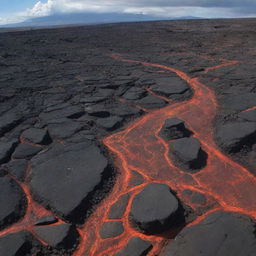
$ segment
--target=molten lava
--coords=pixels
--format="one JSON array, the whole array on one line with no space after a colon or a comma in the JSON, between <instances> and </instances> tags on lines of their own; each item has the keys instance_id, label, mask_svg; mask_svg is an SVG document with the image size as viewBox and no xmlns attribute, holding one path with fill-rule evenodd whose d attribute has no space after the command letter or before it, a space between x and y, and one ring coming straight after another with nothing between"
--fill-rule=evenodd
<instances>
[{"instance_id":1,"label":"molten lava","mask_svg":"<svg viewBox=\"0 0 256 256\"><path fill-rule=\"evenodd\" d=\"M163 65L126 59L116 54L111 56L118 61L140 64L147 67L152 67L167 73L174 73L189 84L195 93L190 100L179 102L171 102L165 97L160 96L148 89L148 92L170 102L170 105L161 109L149 112L121 131L108 137L103 140L104 145L114 154L116 160L115 164L119 171L114 187L106 199L101 202L83 226L78 229L81 239L79 246L73 256L111 256L122 248L133 235L152 242L153 248L148 255L159 255L167 240L171 235L148 236L140 233L131 227L128 217L132 201L135 195L141 191L146 184L153 182L158 182L166 184L175 191L182 202L192 208L200 216L200 206L191 203L182 191L189 189L203 194L207 197L205 208L210 209L189 225L195 225L211 212L220 209L226 211L232 211L246 214L256 219L256 178L244 167L233 161L219 150L214 141L213 121L216 115L218 106L214 92L199 81L199 78L191 78L183 72L174 68ZM158 134L163 125L164 121L171 117L176 117L183 120L201 143L204 151L208 154L207 166L199 172L192 174L186 172L176 167L168 156L169 148L168 143L161 138ZM0 232L1 235L18 231L22 229L27 229L33 233L33 222L39 218L51 213L32 200L28 186L20 184L26 194L28 203L26 215L21 221ZM124 233L114 238L102 239L99 232L105 221L122 221L124 226ZM123 195L130 193L130 198L122 219L108 219L108 213L112 205ZM132 176L132 171L138 172L144 179L144 183L134 187L128 186ZM227 66L238 64L234 61L222 60L220 65L215 66L205 69L205 73Z\"/></svg>"}]
</instances>

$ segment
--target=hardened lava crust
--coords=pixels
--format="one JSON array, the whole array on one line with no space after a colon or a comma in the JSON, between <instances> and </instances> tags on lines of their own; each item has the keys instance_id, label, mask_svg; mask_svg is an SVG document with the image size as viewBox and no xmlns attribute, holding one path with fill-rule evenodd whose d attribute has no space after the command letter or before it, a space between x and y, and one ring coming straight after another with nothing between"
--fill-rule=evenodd
<instances>
[{"instance_id":1,"label":"hardened lava crust","mask_svg":"<svg viewBox=\"0 0 256 256\"><path fill-rule=\"evenodd\" d=\"M14 31L0 31L0 108L0 255L7 256L211 256L254 256L256 249L256 103L256 19L231 19L227 20L199 20L126 23L60 28Z\"/></svg>"}]
</instances>

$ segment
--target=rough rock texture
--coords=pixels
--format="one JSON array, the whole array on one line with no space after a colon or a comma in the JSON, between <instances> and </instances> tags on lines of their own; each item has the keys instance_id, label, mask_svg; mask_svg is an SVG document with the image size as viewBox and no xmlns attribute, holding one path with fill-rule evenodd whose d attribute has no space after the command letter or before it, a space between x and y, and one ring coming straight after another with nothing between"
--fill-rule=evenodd
<instances>
[{"instance_id":1,"label":"rough rock texture","mask_svg":"<svg viewBox=\"0 0 256 256\"><path fill-rule=\"evenodd\" d=\"M130 255L137 256L146 256L148 253L152 248L152 244L150 242L140 239L142 238L136 237L132 237L128 242L126 246L117 253L116 252L115 256L132 256Z\"/></svg>"},{"instance_id":2,"label":"rough rock texture","mask_svg":"<svg viewBox=\"0 0 256 256\"><path fill-rule=\"evenodd\" d=\"M181 166L189 170L196 170L200 169L206 165L206 160L207 156L205 152L201 149L201 145L199 141L195 138L191 137L189 138L183 138L175 140L170 143L170 149L169 153L172 158L176 159L178 160L175 161L180 162Z\"/></svg>"},{"instance_id":3,"label":"rough rock texture","mask_svg":"<svg viewBox=\"0 0 256 256\"><path fill-rule=\"evenodd\" d=\"M50 246L52 247L59 248L71 249L72 248L76 245L77 240L79 236L77 231L76 231L75 227L69 224L61 224L59 225L54 225L35 227L34 231L36 235Z\"/></svg>"},{"instance_id":4,"label":"rough rock texture","mask_svg":"<svg viewBox=\"0 0 256 256\"><path fill-rule=\"evenodd\" d=\"M107 130L108 131L112 131L120 127L121 125L121 123L123 119L120 117L113 116L113 117L102 118L96 121L97 125Z\"/></svg>"},{"instance_id":5,"label":"rough rock texture","mask_svg":"<svg viewBox=\"0 0 256 256\"><path fill-rule=\"evenodd\" d=\"M200 223L194 226L184 228L179 234L174 241L170 242L162 256L192 256L196 255L209 256L251 256L255 255L256 247L255 224L248 216L227 212L215 212L210 215Z\"/></svg>"},{"instance_id":6,"label":"rough rock texture","mask_svg":"<svg viewBox=\"0 0 256 256\"><path fill-rule=\"evenodd\" d=\"M0 229L2 229L7 226L8 226L17 221L24 215L24 213L26 206L26 200L24 192L22 190L17 183L13 180L7 177L0 177L0 187L1 191L0 196L0 206L1 204L0 211Z\"/></svg>"},{"instance_id":7,"label":"rough rock texture","mask_svg":"<svg viewBox=\"0 0 256 256\"><path fill-rule=\"evenodd\" d=\"M172 193L170 189L167 185L158 183L151 183L144 188L141 192L137 194L133 200L130 215L130 219L133 225L137 228L142 232L147 234L151 234L160 233L169 229L170 227L177 226L180 224L183 218L181 207L178 200Z\"/></svg>"},{"instance_id":8,"label":"rough rock texture","mask_svg":"<svg viewBox=\"0 0 256 256\"><path fill-rule=\"evenodd\" d=\"M14 160L5 165L7 172L14 176L17 180L22 181L20 182L24 181L24 180L26 176L26 172L28 165L28 161L24 159L19 159L21 160Z\"/></svg>"},{"instance_id":9,"label":"rough rock texture","mask_svg":"<svg viewBox=\"0 0 256 256\"><path fill-rule=\"evenodd\" d=\"M150 109L161 108L165 106L167 104L165 100L159 98L152 95L149 95L141 99L136 101L135 103L143 108Z\"/></svg>"},{"instance_id":10,"label":"rough rock texture","mask_svg":"<svg viewBox=\"0 0 256 256\"><path fill-rule=\"evenodd\" d=\"M185 137L189 137L192 133L192 132L188 130L184 123L184 121L177 118L170 118L166 120L160 132L160 136L167 140L171 140Z\"/></svg>"},{"instance_id":11,"label":"rough rock texture","mask_svg":"<svg viewBox=\"0 0 256 256\"><path fill-rule=\"evenodd\" d=\"M38 153L42 150L42 147L32 145L24 143L22 143L18 145L18 146L15 150L12 156L13 156L14 159L29 159Z\"/></svg>"},{"instance_id":12,"label":"rough rock texture","mask_svg":"<svg viewBox=\"0 0 256 256\"><path fill-rule=\"evenodd\" d=\"M36 128L31 128L24 131L21 136L27 140L35 144L49 144L51 141L47 130Z\"/></svg>"},{"instance_id":13,"label":"rough rock texture","mask_svg":"<svg viewBox=\"0 0 256 256\"><path fill-rule=\"evenodd\" d=\"M256 122L256 109L255 109L253 110L252 110L244 112L239 113L238 116L242 119L248 121Z\"/></svg>"},{"instance_id":14,"label":"rough rock texture","mask_svg":"<svg viewBox=\"0 0 256 256\"><path fill-rule=\"evenodd\" d=\"M13 142L1 142L0 147L0 164L2 164L8 162L10 159L11 155L13 152L17 143L16 141L11 141Z\"/></svg>"},{"instance_id":15,"label":"rough rock texture","mask_svg":"<svg viewBox=\"0 0 256 256\"><path fill-rule=\"evenodd\" d=\"M129 194L126 194L122 196L117 200L118 201L114 203L110 209L108 216L109 219L118 219L122 218L126 209L130 196Z\"/></svg>"},{"instance_id":16,"label":"rough rock texture","mask_svg":"<svg viewBox=\"0 0 256 256\"><path fill-rule=\"evenodd\" d=\"M132 176L129 182L129 186L133 187L136 186L137 186L143 183L144 181L144 179L142 175L135 171L132 171Z\"/></svg>"},{"instance_id":17,"label":"rough rock texture","mask_svg":"<svg viewBox=\"0 0 256 256\"><path fill-rule=\"evenodd\" d=\"M31 251L32 247L31 236L29 232L25 231L21 231L17 233L13 233L0 237L0 255L7 256L17 256L28 255Z\"/></svg>"},{"instance_id":18,"label":"rough rock texture","mask_svg":"<svg viewBox=\"0 0 256 256\"><path fill-rule=\"evenodd\" d=\"M58 218L57 220L54 216L46 216L41 218L35 222L35 225L39 226L52 224L58 222Z\"/></svg>"},{"instance_id":19,"label":"rough rock texture","mask_svg":"<svg viewBox=\"0 0 256 256\"><path fill-rule=\"evenodd\" d=\"M72 120L70 120L66 118L62 118L51 122L48 126L49 132L51 137L53 138L62 139L66 139L74 135L83 129L83 125L79 123Z\"/></svg>"},{"instance_id":20,"label":"rough rock texture","mask_svg":"<svg viewBox=\"0 0 256 256\"><path fill-rule=\"evenodd\" d=\"M22 118L20 114L14 112L8 111L10 112L7 112L3 115L1 116L0 127L0 136L4 135L4 134L12 129L21 122Z\"/></svg>"},{"instance_id":21,"label":"rough rock texture","mask_svg":"<svg viewBox=\"0 0 256 256\"><path fill-rule=\"evenodd\" d=\"M106 179L112 175L111 169L108 164L106 157L102 154L97 146L85 143L79 143L81 144L72 145L68 147L54 146L48 151L33 159L32 166L31 180L30 184L35 198L43 203L42 204L52 209L60 216L73 222L80 222L85 218L86 214L91 208L91 201L94 193L99 189L101 189L105 179Z\"/></svg>"},{"instance_id":22,"label":"rough rock texture","mask_svg":"<svg viewBox=\"0 0 256 256\"><path fill-rule=\"evenodd\" d=\"M109 238L116 237L120 235L124 232L124 230L122 222L118 221L113 221L111 222L105 222L101 228L100 231L100 236L104 239Z\"/></svg>"},{"instance_id":23,"label":"rough rock texture","mask_svg":"<svg viewBox=\"0 0 256 256\"><path fill-rule=\"evenodd\" d=\"M250 146L255 143L256 143L256 122L239 122L235 123L229 123L218 127L217 130L216 137L219 142L220 146L226 151L230 153L239 151L242 147L246 146Z\"/></svg>"},{"instance_id":24,"label":"rough rock texture","mask_svg":"<svg viewBox=\"0 0 256 256\"><path fill-rule=\"evenodd\" d=\"M152 90L157 93L164 96L170 97L174 95L181 94L185 93L187 90L190 90L190 87L181 79L177 77L167 77L165 78L159 78L154 80L156 80L156 84L152 86L151 87Z\"/></svg>"},{"instance_id":25,"label":"rough rock texture","mask_svg":"<svg viewBox=\"0 0 256 256\"><path fill-rule=\"evenodd\" d=\"M145 96L146 96L147 92L144 89L136 87L133 87L127 91L122 97L128 100L136 100L140 99Z\"/></svg>"}]
</instances>

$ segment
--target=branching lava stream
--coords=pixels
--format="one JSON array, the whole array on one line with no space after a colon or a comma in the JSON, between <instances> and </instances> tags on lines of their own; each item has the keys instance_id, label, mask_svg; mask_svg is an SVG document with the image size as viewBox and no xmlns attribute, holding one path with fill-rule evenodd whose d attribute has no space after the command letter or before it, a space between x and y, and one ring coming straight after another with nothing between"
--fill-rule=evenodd
<instances>
[{"instance_id":1,"label":"branching lava stream","mask_svg":"<svg viewBox=\"0 0 256 256\"><path fill-rule=\"evenodd\" d=\"M115 53L112 57L119 61L140 64L149 67L153 67L174 73L188 83L194 89L194 95L192 99L183 102L179 102L158 110L150 112L122 131L105 138L102 142L116 155L116 165L120 171L116 183L112 192L100 205L83 228L87 235L86 244L82 244L75 255L105 256L114 254L123 247L132 236L138 236L150 241L154 246L149 255L159 255L166 241L166 236L147 236L138 232L129 225L128 217L132 200L136 194L140 192L145 185L151 182L160 182L169 185L177 194L179 198L196 212L199 210L198 205L190 203L182 192L186 189L203 193L207 198L206 206L210 209L189 225L194 225L207 216L210 212L221 209L225 211L232 211L246 214L256 219L256 179L247 169L231 160L218 149L214 141L213 119L215 118L218 105L213 91L200 82L198 78L191 78L182 71L163 65L126 59ZM200 141L203 148L208 154L207 166L199 172L194 174L189 174L174 166L173 162L168 157L168 144L158 134L165 120L171 117L176 117L185 121L189 128ZM130 192L131 196L123 220L125 233L115 238L109 239L100 239L99 231L103 222L117 220L109 220L107 216L111 205L123 195ZM145 183L130 189L129 184L133 169L144 177ZM236 65L238 61L224 61L220 65L207 68L205 72L231 65ZM92 247L86 245L88 241L94 240ZM88 232L89 229L96 232L95 237L92 232Z\"/></svg>"}]
</instances>

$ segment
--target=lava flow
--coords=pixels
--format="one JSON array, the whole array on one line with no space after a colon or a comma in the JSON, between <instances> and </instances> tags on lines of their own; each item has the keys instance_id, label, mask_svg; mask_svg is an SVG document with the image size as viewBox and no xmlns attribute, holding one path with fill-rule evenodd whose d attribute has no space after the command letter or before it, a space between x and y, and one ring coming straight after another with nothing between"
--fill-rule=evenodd
<instances>
[{"instance_id":1,"label":"lava flow","mask_svg":"<svg viewBox=\"0 0 256 256\"><path fill-rule=\"evenodd\" d=\"M133 236L138 236L153 243L153 248L148 255L159 255L166 241L166 235L148 236L140 233L131 227L128 220L132 200L136 194L140 192L147 183L158 182L166 184L175 191L182 202L189 206L199 215L199 206L190 202L183 194L184 189L188 189L202 193L207 197L206 209L203 214L189 225L193 225L199 222L211 212L217 210L230 211L244 213L256 219L256 179L246 168L233 161L219 150L214 141L213 119L215 118L218 106L214 92L199 81L199 78L191 78L182 71L163 65L126 59L116 54L111 56L119 61L140 64L147 67L153 67L174 73L189 84L194 89L194 95L192 99L182 102L178 102L161 109L147 113L144 117L139 119L122 131L105 138L103 141L109 150L113 152L116 158L116 166L121 170L112 192L99 206L81 231L82 234L86 233L86 242L93 241L92 247L85 244L81 245L75 255L105 256L112 255L125 246L128 240ZM168 144L158 134L165 120L171 117L175 117L184 120L194 135L201 143L204 150L208 153L207 166L199 172L193 174L189 174L176 167L168 156L169 149ZM123 221L125 233L117 237L109 239L102 239L99 234L102 223L108 221ZM123 219L108 220L108 212L112 204L116 202L121 196L128 193L131 195ZM134 187L129 187L129 182L135 169L144 179L144 183ZM231 65L236 65L237 61L228 61L216 66L207 68L205 72ZM96 232L94 236L92 229Z\"/></svg>"},{"instance_id":2,"label":"lava flow","mask_svg":"<svg viewBox=\"0 0 256 256\"><path fill-rule=\"evenodd\" d=\"M111 56L118 61L133 63L148 67L155 68L166 73L174 73L192 87L194 94L191 99L181 102L172 102L165 97L158 95L148 88L144 88L147 92L167 101L171 104L161 109L149 112L121 131L103 139L103 143L113 154L115 158L115 165L119 170L112 192L95 209L84 225L78 228L80 236L80 244L73 256L106 256L113 255L125 246L131 237L136 236L151 242L153 249L147 254L151 256L160 255L167 241L173 238L174 230L161 235L146 235L133 228L129 221L129 215L133 198L149 183L156 182L166 184L177 193L178 198L186 205L193 209L198 217L188 225L195 225L213 211L219 210L239 212L256 219L256 178L244 167L233 161L219 150L214 141L214 134L213 121L216 115L218 106L214 92L199 81L199 78L191 78L185 73L174 68L163 65L126 59L116 54ZM176 167L169 157L169 144L158 135L166 119L176 117L183 120L196 138L201 142L203 150L208 154L206 167L198 172L193 174ZM20 184L27 197L28 207L24 218L14 225L0 232L0 235L16 232L26 229L33 233L33 222L43 216L52 215L51 213L33 201L28 188L25 184ZM100 234L102 226L106 222L123 222L124 232L118 236L103 239ZM109 210L122 196L129 194L129 200L122 218L118 219L109 219ZM207 198L202 212L202 206L191 202L183 192L188 189L202 194ZM229 61L223 60L220 65L207 68L204 73L227 66L236 65L237 61ZM130 185L135 170L143 180L141 184L133 186ZM65 222L59 219L59 224ZM30 173L30 167L26 172Z\"/></svg>"}]
</instances>

